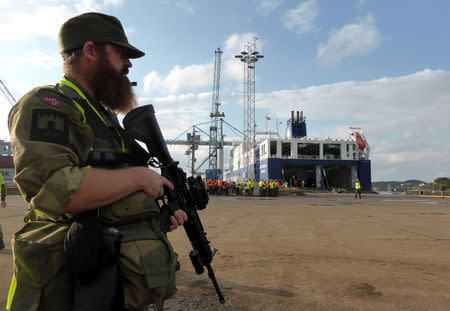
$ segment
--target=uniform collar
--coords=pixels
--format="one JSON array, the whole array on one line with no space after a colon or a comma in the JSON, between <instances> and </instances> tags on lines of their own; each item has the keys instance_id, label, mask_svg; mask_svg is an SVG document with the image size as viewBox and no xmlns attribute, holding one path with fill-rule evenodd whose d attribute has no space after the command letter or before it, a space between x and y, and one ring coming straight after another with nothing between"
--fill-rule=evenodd
<instances>
[{"instance_id":1,"label":"uniform collar","mask_svg":"<svg viewBox=\"0 0 450 311\"><path fill-rule=\"evenodd\" d=\"M91 96L89 92L84 89L77 81L70 77L66 75L65 74L63 78L69 81L75 85L83 94L90 103L95 106L95 108L99 109L111 119L115 122L118 123L117 116L117 114L111 111L104 106L101 102L97 100L92 96Z\"/></svg>"}]
</instances>

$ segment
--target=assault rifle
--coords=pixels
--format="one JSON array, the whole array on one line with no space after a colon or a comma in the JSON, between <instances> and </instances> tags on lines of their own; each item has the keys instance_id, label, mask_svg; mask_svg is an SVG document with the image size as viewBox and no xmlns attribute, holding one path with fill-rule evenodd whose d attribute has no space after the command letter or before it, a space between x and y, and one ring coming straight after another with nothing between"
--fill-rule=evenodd
<instances>
[{"instance_id":1,"label":"assault rifle","mask_svg":"<svg viewBox=\"0 0 450 311\"><path fill-rule=\"evenodd\" d=\"M186 178L186 174L171 157L154 113L154 109L152 105L145 105L131 110L125 117L123 122L125 133L128 137L145 143L151 157L149 164L153 166L161 168L161 175L168 179L174 186L174 190L165 189L163 198L161 198L160 227L162 232L166 233L170 225L170 217L176 209L181 209L187 214L188 219L183 226L193 248L188 255L197 274L202 274L205 266L208 271L208 275L211 279L221 303L225 303L225 299L221 292L211 265L212 260L217 250L211 250L208 240L197 211L205 209L209 199L203 182L200 176Z\"/></svg>"}]
</instances>

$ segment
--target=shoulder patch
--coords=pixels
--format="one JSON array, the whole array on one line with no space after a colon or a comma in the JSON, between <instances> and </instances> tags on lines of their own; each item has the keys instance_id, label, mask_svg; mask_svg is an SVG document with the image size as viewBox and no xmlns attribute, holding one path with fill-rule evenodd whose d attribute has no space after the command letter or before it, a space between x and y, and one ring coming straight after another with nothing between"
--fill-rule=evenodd
<instances>
[{"instance_id":1,"label":"shoulder patch","mask_svg":"<svg viewBox=\"0 0 450 311\"><path fill-rule=\"evenodd\" d=\"M68 132L66 116L65 114L57 110L45 109L34 109L32 115L31 140L55 143L62 145L68 145Z\"/></svg>"}]
</instances>

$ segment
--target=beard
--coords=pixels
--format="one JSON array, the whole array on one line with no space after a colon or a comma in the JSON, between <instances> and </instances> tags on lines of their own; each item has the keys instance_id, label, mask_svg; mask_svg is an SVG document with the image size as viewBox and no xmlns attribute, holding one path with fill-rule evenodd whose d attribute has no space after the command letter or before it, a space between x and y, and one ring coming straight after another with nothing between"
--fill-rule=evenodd
<instances>
[{"instance_id":1,"label":"beard","mask_svg":"<svg viewBox=\"0 0 450 311\"><path fill-rule=\"evenodd\" d=\"M128 68L124 67L121 72L118 72L110 63L106 57L104 54L91 76L90 82L95 98L101 102L106 107L113 112L126 113L137 106L137 102L134 95L131 84L128 78L125 74L128 73Z\"/></svg>"}]
</instances>

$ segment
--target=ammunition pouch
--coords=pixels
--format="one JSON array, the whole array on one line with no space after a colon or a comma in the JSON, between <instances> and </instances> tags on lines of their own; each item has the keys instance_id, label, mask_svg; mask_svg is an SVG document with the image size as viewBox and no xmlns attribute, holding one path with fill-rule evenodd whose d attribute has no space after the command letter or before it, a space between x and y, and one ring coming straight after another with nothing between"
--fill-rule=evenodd
<instances>
[{"instance_id":1,"label":"ammunition pouch","mask_svg":"<svg viewBox=\"0 0 450 311\"><path fill-rule=\"evenodd\" d=\"M40 221L33 221L25 224L23 228L15 234L12 241L13 253L14 276L17 282L15 286L12 290L13 297L11 310L32 310L38 306L45 287L60 271L64 263L64 251L63 242L70 225L64 223ZM65 310L64 306L60 305L60 310ZM61 292L61 297L65 294Z\"/></svg>"},{"instance_id":2,"label":"ammunition pouch","mask_svg":"<svg viewBox=\"0 0 450 311\"><path fill-rule=\"evenodd\" d=\"M163 299L169 298L176 292L175 281L175 269L178 265L177 256L172 247L165 234L160 231L159 221L160 215L160 209L158 204L146 194L142 191L138 191L101 209L100 217L102 222L105 226L111 226L119 230L122 235L120 254L120 261L127 269L140 276L145 278L145 282L148 288L155 289L164 293Z\"/></svg>"},{"instance_id":3,"label":"ammunition pouch","mask_svg":"<svg viewBox=\"0 0 450 311\"><path fill-rule=\"evenodd\" d=\"M149 197L148 195L141 191L138 191L101 209L101 220L104 225L109 226L115 226L136 223L159 217L160 209L156 202Z\"/></svg>"},{"instance_id":4,"label":"ammunition pouch","mask_svg":"<svg viewBox=\"0 0 450 311\"><path fill-rule=\"evenodd\" d=\"M174 251L166 236L159 230L159 222L156 217L148 221L134 224L118 226L117 228L123 235L120 253L121 251L120 262L137 275L144 277L148 288L153 289L158 289L164 293L163 299L167 299L173 295L176 291L175 282L175 272L178 267L177 255ZM155 303L156 300L151 302Z\"/></svg>"}]
</instances>

